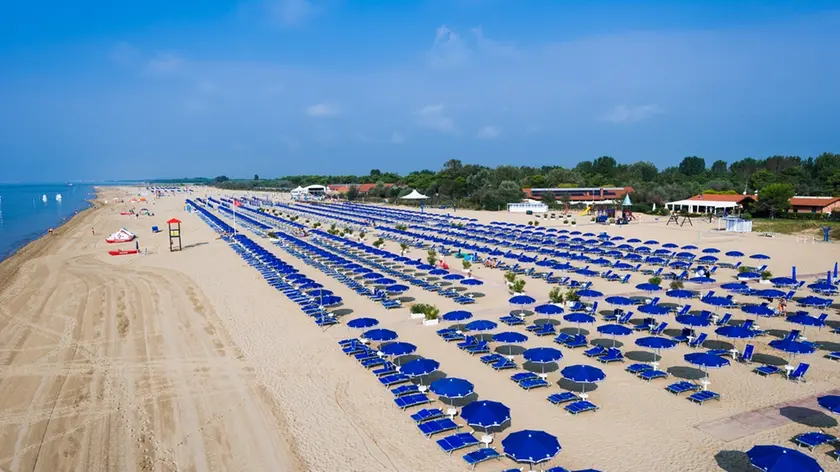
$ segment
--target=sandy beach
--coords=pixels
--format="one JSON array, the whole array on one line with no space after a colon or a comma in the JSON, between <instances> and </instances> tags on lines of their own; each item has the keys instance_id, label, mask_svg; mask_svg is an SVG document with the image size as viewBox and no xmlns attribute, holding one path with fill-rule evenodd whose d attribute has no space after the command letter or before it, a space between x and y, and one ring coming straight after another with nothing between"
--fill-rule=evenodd
<instances>
[{"instance_id":1,"label":"sandy beach","mask_svg":"<svg viewBox=\"0 0 840 472\"><path fill-rule=\"evenodd\" d=\"M206 223L184 209L184 195L162 197L143 205L130 203L139 188L101 188L98 200L124 199L82 213L48 237L37 240L0 265L0 471L415 471L468 470L459 453L448 456L418 432L408 413L395 408L392 394L354 360L342 354L336 341L359 335L342 324L322 330L240 258ZM822 347L815 354L799 359L812 364L805 383L758 376L739 363L711 372L712 388L724 398L699 406L662 390L670 381L644 382L625 372L622 363L601 366L578 350L566 349L559 365L596 364L606 372L607 380L587 389L600 411L573 416L544 400L547 394L560 391L557 372L549 372L550 388L528 392L436 335L434 330L409 317L408 305L415 302L434 303L444 313L461 307L451 300L413 287L405 293L406 307L389 310L295 259L281 248L243 228L243 233L343 298L342 319L371 315L427 356L439 360L446 376L470 379L479 398L500 401L511 407L512 430L543 429L558 437L564 450L546 466L609 471L678 470L750 470L744 452L756 443L790 446L793 435L822 427L840 436L836 421L817 408L815 397L840 388L840 364L822 357L828 350L840 350L840 335L806 327L806 335ZM645 215L639 223L620 228L591 225L584 217L577 218L579 229L641 238L770 254L773 275L787 275L794 264L805 280L824 273L840 256L840 245L798 244L794 237L722 236L707 223L695 221L693 227L676 228ZM486 283L475 290L483 295L469 309L477 319L496 320L510 310L502 270L475 266L474 275ZM105 237L122 226L136 234L146 255L109 257ZM692 349L681 345L662 354L661 367L674 377L695 375L681 358ZM169 253L166 231L154 234L149 229L175 216L181 220L184 251ZM609 294L639 294L633 287L647 279L635 274L630 285L597 281L594 288ZM489 221L527 222L529 216L458 210L458 215ZM551 284L528 277L525 293L546 301ZM766 362L777 362L779 354L766 346L774 335L751 340ZM838 467L823 446L812 454L828 471ZM516 466L510 459L479 464L478 471L501 470ZM763 330L789 330L792 326L781 319L760 319ZM146 205L155 216L122 216L119 212ZM551 339L532 336L523 347L554 346ZM634 335L620 340L628 358L636 351ZM231 194L203 188L195 196ZM399 245L389 240L382 248L399 253ZM425 257L425 251L412 249L411 258ZM705 308L697 299L690 301L695 309ZM746 341L730 342L741 351ZM590 339L600 337L589 324ZM836 304L829 320L837 321Z\"/></svg>"}]
</instances>

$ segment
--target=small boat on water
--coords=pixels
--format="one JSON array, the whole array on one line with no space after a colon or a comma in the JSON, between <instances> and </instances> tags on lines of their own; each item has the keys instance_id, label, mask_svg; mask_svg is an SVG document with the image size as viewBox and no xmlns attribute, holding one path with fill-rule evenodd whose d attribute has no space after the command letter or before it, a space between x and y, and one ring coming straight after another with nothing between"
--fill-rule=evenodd
<instances>
[{"instance_id":1,"label":"small boat on water","mask_svg":"<svg viewBox=\"0 0 840 472\"><path fill-rule=\"evenodd\" d=\"M41 198L42 202L46 203L47 201L47 197L44 193Z\"/></svg>"},{"instance_id":2,"label":"small boat on water","mask_svg":"<svg viewBox=\"0 0 840 472\"><path fill-rule=\"evenodd\" d=\"M62 201L62 197L61 194L56 194L55 199L57 202L61 202Z\"/></svg>"}]
</instances>

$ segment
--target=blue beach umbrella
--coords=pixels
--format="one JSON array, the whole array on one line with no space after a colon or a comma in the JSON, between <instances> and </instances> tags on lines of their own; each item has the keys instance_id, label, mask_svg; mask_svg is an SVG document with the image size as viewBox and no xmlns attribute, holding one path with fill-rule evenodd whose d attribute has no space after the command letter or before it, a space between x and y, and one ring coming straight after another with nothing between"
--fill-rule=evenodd
<instances>
[{"instance_id":1,"label":"blue beach umbrella","mask_svg":"<svg viewBox=\"0 0 840 472\"><path fill-rule=\"evenodd\" d=\"M745 281L750 280L757 280L761 279L761 274L757 272L740 272L742 273L738 273L737 278L739 280Z\"/></svg>"},{"instance_id":2,"label":"blue beach umbrella","mask_svg":"<svg viewBox=\"0 0 840 472\"><path fill-rule=\"evenodd\" d=\"M398 336L396 332L388 329L376 328L364 332L361 337L370 341L377 342L382 342L391 341L397 338Z\"/></svg>"},{"instance_id":3,"label":"blue beach umbrella","mask_svg":"<svg viewBox=\"0 0 840 472\"><path fill-rule=\"evenodd\" d=\"M374 272L370 272L363 275L362 278L365 280L371 281L383 278L382 274L381 274Z\"/></svg>"},{"instance_id":4,"label":"blue beach umbrella","mask_svg":"<svg viewBox=\"0 0 840 472\"><path fill-rule=\"evenodd\" d=\"M471 322L465 325L465 330L472 331L487 331L495 329L498 325L494 321L480 319Z\"/></svg>"},{"instance_id":5,"label":"blue beach umbrella","mask_svg":"<svg viewBox=\"0 0 840 472\"><path fill-rule=\"evenodd\" d=\"M502 442L503 451L508 457L517 462L533 464L538 464L552 459L560 452L561 447L556 437L544 431L530 430L523 430L509 434Z\"/></svg>"},{"instance_id":6,"label":"blue beach umbrella","mask_svg":"<svg viewBox=\"0 0 840 472\"><path fill-rule=\"evenodd\" d=\"M523 354L524 359L529 362L542 365L544 371L544 365L550 363L556 362L563 357L562 352L557 349L548 347L538 347L526 350Z\"/></svg>"},{"instance_id":7,"label":"blue beach umbrella","mask_svg":"<svg viewBox=\"0 0 840 472\"><path fill-rule=\"evenodd\" d=\"M411 354L416 351L417 347L411 343L403 342L397 341L399 342L392 342L382 345L379 349L383 354L391 356L402 356Z\"/></svg>"},{"instance_id":8,"label":"blue beach umbrella","mask_svg":"<svg viewBox=\"0 0 840 472\"><path fill-rule=\"evenodd\" d=\"M585 384L590 383L596 383L605 379L606 377L605 373L600 369L592 366L580 364L581 365L574 365L563 368L560 373L563 378L572 382L584 384L582 393L585 394Z\"/></svg>"},{"instance_id":9,"label":"blue beach umbrella","mask_svg":"<svg viewBox=\"0 0 840 472\"><path fill-rule=\"evenodd\" d=\"M816 351L816 346L812 343L791 340L789 339L778 339L770 342L769 346L780 351L787 353L792 356L794 355L811 354Z\"/></svg>"},{"instance_id":10,"label":"blue beach umbrella","mask_svg":"<svg viewBox=\"0 0 840 472\"><path fill-rule=\"evenodd\" d=\"M386 287L385 286L385 291L390 294L398 294L403 293L408 290L409 287L405 285L399 284L393 284L395 285L390 285Z\"/></svg>"},{"instance_id":11,"label":"blue beach umbrella","mask_svg":"<svg viewBox=\"0 0 840 472\"><path fill-rule=\"evenodd\" d=\"M526 305L535 303L535 299L529 296L525 295L517 295L509 299L509 303L516 305Z\"/></svg>"},{"instance_id":12,"label":"blue beach umbrella","mask_svg":"<svg viewBox=\"0 0 840 472\"><path fill-rule=\"evenodd\" d=\"M673 298L682 299L687 299L695 297L695 292L689 290L681 289L674 289L666 291L665 295Z\"/></svg>"},{"instance_id":13,"label":"blue beach umbrella","mask_svg":"<svg viewBox=\"0 0 840 472\"><path fill-rule=\"evenodd\" d=\"M770 283L776 287L791 287L796 286L800 283L796 279L789 277L775 277L770 279Z\"/></svg>"},{"instance_id":14,"label":"blue beach umbrella","mask_svg":"<svg viewBox=\"0 0 840 472\"><path fill-rule=\"evenodd\" d=\"M309 290L321 288L323 287L323 285L319 283L313 282L308 282L306 283L298 286L298 289L303 290Z\"/></svg>"},{"instance_id":15,"label":"blue beach umbrella","mask_svg":"<svg viewBox=\"0 0 840 472\"><path fill-rule=\"evenodd\" d=\"M730 298L718 296L708 296L701 298L701 302L717 307L733 307L738 305L732 300Z\"/></svg>"},{"instance_id":16,"label":"blue beach umbrella","mask_svg":"<svg viewBox=\"0 0 840 472\"><path fill-rule=\"evenodd\" d=\"M716 328L715 331L716 334L727 338L734 339L749 339L753 338L758 335L757 331L740 326L734 326L730 325Z\"/></svg>"},{"instance_id":17,"label":"blue beach umbrella","mask_svg":"<svg viewBox=\"0 0 840 472\"><path fill-rule=\"evenodd\" d=\"M801 313L786 317L786 321L804 326L817 327L822 327L826 325L825 320L817 317L812 316L806 313Z\"/></svg>"},{"instance_id":18,"label":"blue beach umbrella","mask_svg":"<svg viewBox=\"0 0 840 472\"><path fill-rule=\"evenodd\" d=\"M372 273L373 271L374 270L364 267L359 267L355 269L354 268L353 272L359 274L363 274Z\"/></svg>"},{"instance_id":19,"label":"blue beach umbrella","mask_svg":"<svg viewBox=\"0 0 840 472\"><path fill-rule=\"evenodd\" d=\"M730 365L730 361L720 356L719 356L705 352L697 352L684 355L684 360L690 364L698 366L705 369L714 368L719 368Z\"/></svg>"},{"instance_id":20,"label":"blue beach umbrella","mask_svg":"<svg viewBox=\"0 0 840 472\"><path fill-rule=\"evenodd\" d=\"M382 278L377 279L372 282L376 285L392 285L396 283L396 280L391 278L386 277L382 277Z\"/></svg>"},{"instance_id":21,"label":"blue beach umbrella","mask_svg":"<svg viewBox=\"0 0 840 472\"><path fill-rule=\"evenodd\" d=\"M464 379L449 377L436 380L430 384L429 389L438 396L449 399L454 399L463 398L470 395L474 392L474 385L470 382Z\"/></svg>"},{"instance_id":22,"label":"blue beach umbrella","mask_svg":"<svg viewBox=\"0 0 840 472\"><path fill-rule=\"evenodd\" d=\"M534 310L535 312L541 314L548 316L560 314L564 312L563 308L553 304L544 304L537 306Z\"/></svg>"},{"instance_id":23,"label":"blue beach umbrella","mask_svg":"<svg viewBox=\"0 0 840 472\"><path fill-rule=\"evenodd\" d=\"M465 420L468 426L482 428L490 428L499 427L511 420L510 408L500 402L484 400L478 400L470 403L464 406L461 410L460 416Z\"/></svg>"},{"instance_id":24,"label":"blue beach umbrella","mask_svg":"<svg viewBox=\"0 0 840 472\"><path fill-rule=\"evenodd\" d=\"M329 306L333 306L342 303L342 298L338 296L334 296L330 295L332 296L327 296L323 297L318 300L319 304L320 305L325 307Z\"/></svg>"},{"instance_id":25,"label":"blue beach umbrella","mask_svg":"<svg viewBox=\"0 0 840 472\"><path fill-rule=\"evenodd\" d=\"M351 320L347 322L347 326L354 329L366 329L378 325L379 323L378 319L367 317L362 317Z\"/></svg>"},{"instance_id":26,"label":"blue beach umbrella","mask_svg":"<svg viewBox=\"0 0 840 472\"><path fill-rule=\"evenodd\" d=\"M764 304L759 305L745 305L741 307L742 311L748 314L764 317L771 317L776 315L775 311L771 308Z\"/></svg>"},{"instance_id":27,"label":"blue beach umbrella","mask_svg":"<svg viewBox=\"0 0 840 472\"><path fill-rule=\"evenodd\" d=\"M832 300L827 298L823 298L810 295L811 296L804 297L797 300L797 303L802 306L808 307L823 308L827 308L832 304Z\"/></svg>"},{"instance_id":28,"label":"blue beach umbrella","mask_svg":"<svg viewBox=\"0 0 840 472\"><path fill-rule=\"evenodd\" d=\"M491 341L507 344L519 344L524 342L528 340L528 336L518 332L510 331L494 334Z\"/></svg>"},{"instance_id":29,"label":"blue beach umbrella","mask_svg":"<svg viewBox=\"0 0 840 472\"><path fill-rule=\"evenodd\" d=\"M429 272L430 275L437 276L447 275L449 273L447 270L438 268L430 271Z\"/></svg>"},{"instance_id":30,"label":"blue beach umbrella","mask_svg":"<svg viewBox=\"0 0 840 472\"><path fill-rule=\"evenodd\" d=\"M427 358L420 358L408 362L398 367L400 372L409 377L420 377L431 374L439 369L440 363L434 360Z\"/></svg>"},{"instance_id":31,"label":"blue beach umbrella","mask_svg":"<svg viewBox=\"0 0 840 472\"><path fill-rule=\"evenodd\" d=\"M638 284L635 288L642 291L649 292L654 292L662 290L662 288L658 285L650 283L644 283L640 284Z\"/></svg>"},{"instance_id":32,"label":"blue beach umbrella","mask_svg":"<svg viewBox=\"0 0 840 472\"><path fill-rule=\"evenodd\" d=\"M676 316L675 320L679 323L691 327L706 327L711 324L711 320L708 316L696 315L691 315L688 314Z\"/></svg>"},{"instance_id":33,"label":"blue beach umbrella","mask_svg":"<svg viewBox=\"0 0 840 472\"><path fill-rule=\"evenodd\" d=\"M720 288L730 292L737 293L747 293L753 290L749 285L743 282L729 282L721 285Z\"/></svg>"},{"instance_id":34,"label":"blue beach umbrella","mask_svg":"<svg viewBox=\"0 0 840 472\"><path fill-rule=\"evenodd\" d=\"M603 293L599 291L590 289L585 289L577 292L577 295L583 298L595 298L603 296Z\"/></svg>"},{"instance_id":35,"label":"blue beach umbrella","mask_svg":"<svg viewBox=\"0 0 840 472\"><path fill-rule=\"evenodd\" d=\"M578 334L581 329L580 324L588 324L595 323L596 319L592 316L588 314L579 312L577 313L571 313L564 316L564 320L578 325Z\"/></svg>"},{"instance_id":36,"label":"blue beach umbrella","mask_svg":"<svg viewBox=\"0 0 840 472\"><path fill-rule=\"evenodd\" d=\"M298 279L307 278L308 277L304 274L300 273L294 273L284 277L288 280L294 280Z\"/></svg>"},{"instance_id":37,"label":"blue beach umbrella","mask_svg":"<svg viewBox=\"0 0 840 472\"><path fill-rule=\"evenodd\" d=\"M443 277L444 280L460 280L465 278L463 275L459 274L448 274Z\"/></svg>"},{"instance_id":38,"label":"blue beach umbrella","mask_svg":"<svg viewBox=\"0 0 840 472\"><path fill-rule=\"evenodd\" d=\"M810 284L806 286L811 290L817 293L824 295L833 295L837 294L840 290L838 287L828 283L822 282Z\"/></svg>"},{"instance_id":39,"label":"blue beach umbrella","mask_svg":"<svg viewBox=\"0 0 840 472\"><path fill-rule=\"evenodd\" d=\"M645 314L661 316L666 315L672 310L666 306L655 304L645 304L640 306L636 309L640 312Z\"/></svg>"},{"instance_id":40,"label":"blue beach umbrella","mask_svg":"<svg viewBox=\"0 0 840 472\"><path fill-rule=\"evenodd\" d=\"M819 405L832 413L836 414L840 414L840 395L829 395L823 396L817 399Z\"/></svg>"},{"instance_id":41,"label":"blue beach umbrella","mask_svg":"<svg viewBox=\"0 0 840 472\"><path fill-rule=\"evenodd\" d=\"M748 450L747 455L751 464L757 469L766 472L825 472L815 459L797 450L775 445L757 445Z\"/></svg>"},{"instance_id":42,"label":"blue beach umbrella","mask_svg":"<svg viewBox=\"0 0 840 472\"><path fill-rule=\"evenodd\" d=\"M702 250L702 253L709 254L716 254L721 252L719 249L715 248L706 248Z\"/></svg>"},{"instance_id":43,"label":"blue beach umbrella","mask_svg":"<svg viewBox=\"0 0 840 472\"><path fill-rule=\"evenodd\" d=\"M618 324L608 324L602 325L596 328L598 332L605 335L612 336L613 340L613 346L617 345L616 344L616 337L621 336L627 336L633 333L633 330L625 326Z\"/></svg>"},{"instance_id":44,"label":"blue beach umbrella","mask_svg":"<svg viewBox=\"0 0 840 472\"><path fill-rule=\"evenodd\" d=\"M733 257L737 258L744 257L745 254L742 252L741 251L733 250L734 251L729 251L724 254L729 257Z\"/></svg>"},{"instance_id":45,"label":"blue beach umbrella","mask_svg":"<svg viewBox=\"0 0 840 472\"><path fill-rule=\"evenodd\" d=\"M472 318L473 316L471 312L463 310L457 310L455 311L448 312L441 316L446 321L463 321Z\"/></svg>"},{"instance_id":46,"label":"blue beach umbrella","mask_svg":"<svg viewBox=\"0 0 840 472\"><path fill-rule=\"evenodd\" d=\"M689 282L699 284L711 284L716 283L716 280L712 278L703 276L699 276L697 277L693 277L686 280Z\"/></svg>"},{"instance_id":47,"label":"blue beach umbrella","mask_svg":"<svg viewBox=\"0 0 840 472\"><path fill-rule=\"evenodd\" d=\"M637 339L634 343L638 346L656 351L671 349L677 345L676 341L668 338L656 336L648 336Z\"/></svg>"},{"instance_id":48,"label":"blue beach umbrella","mask_svg":"<svg viewBox=\"0 0 840 472\"><path fill-rule=\"evenodd\" d=\"M621 296L610 296L605 299L605 302L615 306L630 306L635 305L636 302L632 299L627 297Z\"/></svg>"},{"instance_id":49,"label":"blue beach umbrella","mask_svg":"<svg viewBox=\"0 0 840 472\"><path fill-rule=\"evenodd\" d=\"M753 254L749 256L750 259L761 260L769 260L770 256L760 253L756 253L758 254Z\"/></svg>"},{"instance_id":50,"label":"blue beach umbrella","mask_svg":"<svg viewBox=\"0 0 840 472\"><path fill-rule=\"evenodd\" d=\"M464 279L460 281L461 284L469 286L478 286L483 285L484 282L480 280L476 279Z\"/></svg>"}]
</instances>

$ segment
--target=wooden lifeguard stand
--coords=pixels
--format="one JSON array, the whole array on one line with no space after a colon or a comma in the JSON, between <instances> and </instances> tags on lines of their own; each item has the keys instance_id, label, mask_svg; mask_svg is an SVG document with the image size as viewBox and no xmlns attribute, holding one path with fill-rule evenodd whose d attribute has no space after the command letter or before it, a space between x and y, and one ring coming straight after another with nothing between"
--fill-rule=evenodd
<instances>
[{"instance_id":1,"label":"wooden lifeguard stand","mask_svg":"<svg viewBox=\"0 0 840 472\"><path fill-rule=\"evenodd\" d=\"M173 218L167 221L169 234L169 247L170 251L179 251L182 249L181 234L181 229L180 227L181 221L175 218Z\"/></svg>"}]
</instances>

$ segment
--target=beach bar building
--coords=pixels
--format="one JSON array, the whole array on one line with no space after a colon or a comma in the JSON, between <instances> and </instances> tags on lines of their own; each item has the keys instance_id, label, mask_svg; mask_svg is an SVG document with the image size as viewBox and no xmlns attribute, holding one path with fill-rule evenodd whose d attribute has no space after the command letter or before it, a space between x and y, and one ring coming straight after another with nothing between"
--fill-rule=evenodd
<instances>
[{"instance_id":1,"label":"beach bar building","mask_svg":"<svg viewBox=\"0 0 840 472\"><path fill-rule=\"evenodd\" d=\"M596 203L615 203L623 200L624 196L635 191L632 187L579 187L561 188L522 188L523 192L527 198L534 200L541 200L543 195L547 193L553 193L557 200L567 200L572 203L590 205Z\"/></svg>"},{"instance_id":2,"label":"beach bar building","mask_svg":"<svg viewBox=\"0 0 840 472\"><path fill-rule=\"evenodd\" d=\"M755 195L728 194L724 195L718 194L698 194L687 199L666 203L666 207L672 211L694 213L716 213L724 211L730 213L736 209L742 209L744 204L756 200Z\"/></svg>"},{"instance_id":3,"label":"beach bar building","mask_svg":"<svg viewBox=\"0 0 840 472\"><path fill-rule=\"evenodd\" d=\"M840 197L814 196L793 196L789 201L791 206L790 211L797 213L818 213L829 214L833 211L840 211Z\"/></svg>"}]
</instances>

